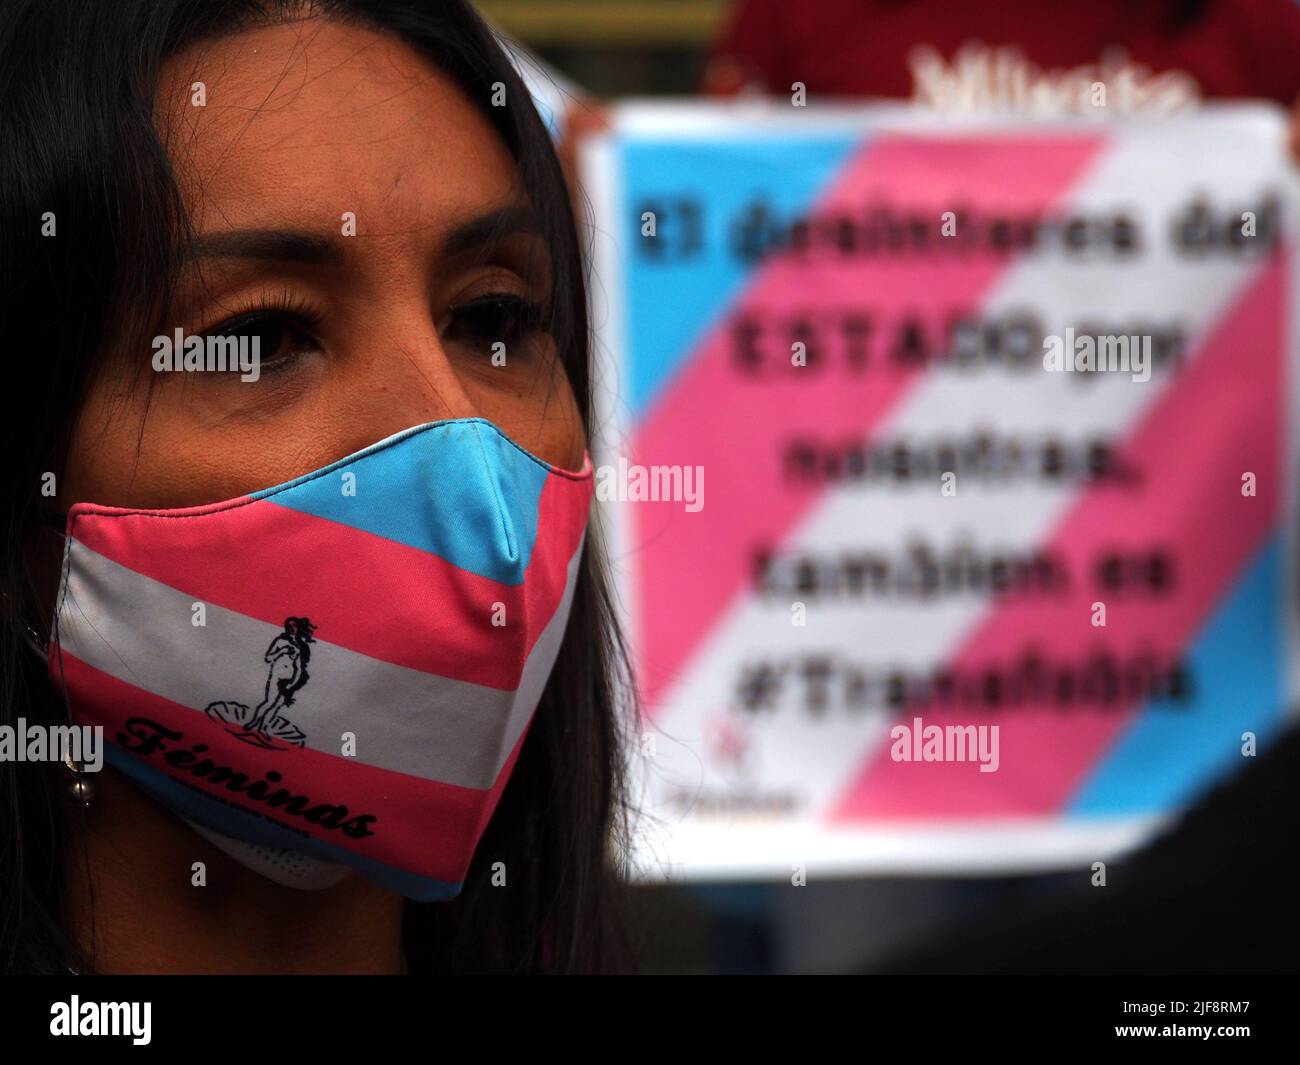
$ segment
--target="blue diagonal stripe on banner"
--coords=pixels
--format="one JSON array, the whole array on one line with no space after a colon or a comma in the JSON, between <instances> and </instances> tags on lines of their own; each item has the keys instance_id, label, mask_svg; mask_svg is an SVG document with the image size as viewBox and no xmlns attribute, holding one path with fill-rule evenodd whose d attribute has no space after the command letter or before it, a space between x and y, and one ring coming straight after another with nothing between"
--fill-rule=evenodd
<instances>
[{"instance_id":1,"label":"blue diagonal stripe on banner","mask_svg":"<svg viewBox=\"0 0 1300 1065\"><path fill-rule=\"evenodd\" d=\"M625 192L619 215L626 221L621 243L625 254L626 336L636 340L625 348L634 354L623 399L638 419L693 348L702 333L728 308L757 265L732 254L733 224L760 197L776 216L787 221L809 210L853 153L866 147L870 139L842 133L831 136L797 136L774 143L772 139L736 139L712 143L672 142L675 149L666 152L664 140L638 137L625 139L618 147ZM696 254L677 254L683 220L676 204L692 200L699 205L702 245ZM641 212L651 208L665 213L657 229L663 259L649 255L641 231Z\"/></svg>"},{"instance_id":2,"label":"blue diagonal stripe on banner","mask_svg":"<svg viewBox=\"0 0 1300 1065\"><path fill-rule=\"evenodd\" d=\"M1201 792L1222 776L1244 768L1245 761L1240 753L1241 732L1255 731L1261 750L1284 725L1282 562L1281 537L1270 537L1191 647L1186 661L1196 689L1191 707L1152 701L1089 776L1069 806L1071 816L1107 816L1154 813L1185 805L1195 797L1188 785Z\"/></svg>"}]
</instances>

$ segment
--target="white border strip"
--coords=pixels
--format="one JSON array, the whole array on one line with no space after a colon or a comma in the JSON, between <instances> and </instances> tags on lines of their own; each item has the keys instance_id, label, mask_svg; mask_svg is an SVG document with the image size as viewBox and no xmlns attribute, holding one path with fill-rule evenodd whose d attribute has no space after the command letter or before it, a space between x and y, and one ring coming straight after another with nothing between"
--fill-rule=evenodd
<instances>
[{"instance_id":1,"label":"white border strip","mask_svg":"<svg viewBox=\"0 0 1300 1065\"><path fill-rule=\"evenodd\" d=\"M801 867L808 877L905 875L979 878L1076 870L1095 861L1113 861L1146 842L1178 817L1174 814L1157 817L1098 820L1069 826L1057 820L984 821L978 826L966 826L833 831L820 824L729 823L725 828L709 821L679 823L671 829L671 862L653 854L650 841L642 840L633 855L634 880L651 883L721 879L787 879ZM768 860L754 861L756 852L774 856Z\"/></svg>"}]
</instances>

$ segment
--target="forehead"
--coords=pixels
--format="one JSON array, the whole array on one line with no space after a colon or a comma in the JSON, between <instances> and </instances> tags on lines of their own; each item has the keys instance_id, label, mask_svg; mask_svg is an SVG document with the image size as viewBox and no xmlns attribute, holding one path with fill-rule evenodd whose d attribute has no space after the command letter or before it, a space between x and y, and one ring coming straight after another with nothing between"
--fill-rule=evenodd
<instances>
[{"instance_id":1,"label":"forehead","mask_svg":"<svg viewBox=\"0 0 1300 1065\"><path fill-rule=\"evenodd\" d=\"M172 59L166 68L158 104L186 199L199 230L264 225L298 225L305 229L340 226L343 212L355 212L358 231L377 237L438 229L513 198L514 160L493 128L450 78L398 38L318 18L294 23L246 31L198 45ZM203 106L196 106L196 83L202 83Z\"/></svg>"}]
</instances>

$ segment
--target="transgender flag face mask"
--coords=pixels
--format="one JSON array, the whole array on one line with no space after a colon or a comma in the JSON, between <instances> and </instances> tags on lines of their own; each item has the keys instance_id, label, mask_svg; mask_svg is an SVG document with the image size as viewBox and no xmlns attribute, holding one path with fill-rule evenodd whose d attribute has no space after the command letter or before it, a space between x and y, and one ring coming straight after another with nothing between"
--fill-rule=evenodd
<instances>
[{"instance_id":1,"label":"transgender flag face mask","mask_svg":"<svg viewBox=\"0 0 1300 1065\"><path fill-rule=\"evenodd\" d=\"M594 478L589 453L578 473L556 468L524 450L483 419L439 421L408 429L315 472L258 493L207 506L149 511L77 503L67 516L64 566L48 663L77 724L103 726L107 761L231 856L277 882L300 888L327 888L354 869L407 898L425 901L455 896L519 753L564 636L585 536Z\"/></svg>"}]
</instances>

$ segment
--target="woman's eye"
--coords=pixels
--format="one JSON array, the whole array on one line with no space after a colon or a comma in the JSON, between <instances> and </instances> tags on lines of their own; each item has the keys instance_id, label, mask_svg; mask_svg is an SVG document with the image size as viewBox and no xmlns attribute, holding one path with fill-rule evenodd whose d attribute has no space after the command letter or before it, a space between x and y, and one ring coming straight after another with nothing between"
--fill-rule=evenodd
<instances>
[{"instance_id":1,"label":"woman's eye","mask_svg":"<svg viewBox=\"0 0 1300 1065\"><path fill-rule=\"evenodd\" d=\"M309 348L312 344L303 324L280 312L257 312L241 316L210 331L205 335L244 338L263 372L288 364L296 356Z\"/></svg>"},{"instance_id":2,"label":"woman's eye","mask_svg":"<svg viewBox=\"0 0 1300 1065\"><path fill-rule=\"evenodd\" d=\"M489 345L496 342L508 343L523 339L541 327L542 308L517 296L503 293L486 295L452 308L453 315L449 332L453 339L476 345Z\"/></svg>"}]
</instances>

